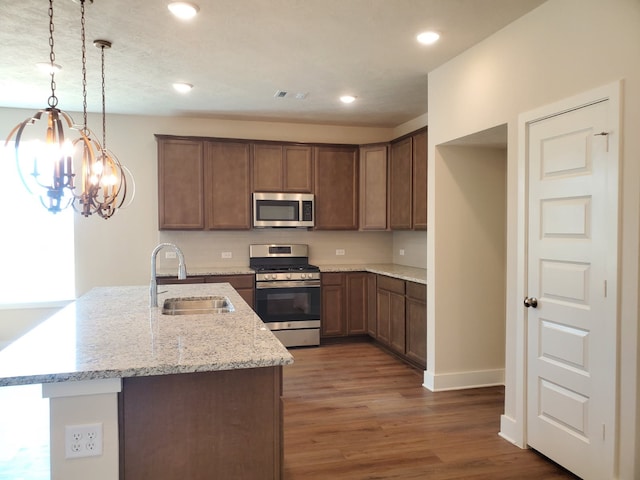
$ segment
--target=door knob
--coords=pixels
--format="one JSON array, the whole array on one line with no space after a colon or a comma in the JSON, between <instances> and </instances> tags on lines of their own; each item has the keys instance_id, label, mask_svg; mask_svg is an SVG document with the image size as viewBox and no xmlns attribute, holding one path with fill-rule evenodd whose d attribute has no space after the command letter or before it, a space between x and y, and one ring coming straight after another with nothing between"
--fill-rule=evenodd
<instances>
[{"instance_id":1,"label":"door knob","mask_svg":"<svg viewBox=\"0 0 640 480\"><path fill-rule=\"evenodd\" d=\"M524 306L528 308L530 307L535 308L537 308L538 302L538 300L534 297L526 297L524 300Z\"/></svg>"}]
</instances>

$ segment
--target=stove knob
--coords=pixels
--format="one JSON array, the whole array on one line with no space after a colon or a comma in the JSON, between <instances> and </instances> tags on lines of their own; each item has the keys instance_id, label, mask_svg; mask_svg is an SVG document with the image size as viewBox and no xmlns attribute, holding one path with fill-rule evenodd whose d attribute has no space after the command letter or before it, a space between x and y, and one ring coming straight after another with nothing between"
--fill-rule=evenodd
<instances>
[{"instance_id":1,"label":"stove knob","mask_svg":"<svg viewBox=\"0 0 640 480\"><path fill-rule=\"evenodd\" d=\"M310 279L310 275L309 275L305 273L303 273L302 276L303 279L307 278L309 276Z\"/></svg>"},{"instance_id":2,"label":"stove knob","mask_svg":"<svg viewBox=\"0 0 640 480\"><path fill-rule=\"evenodd\" d=\"M291 273L287 273L286 276L287 279L291 279L292 276Z\"/></svg>"}]
</instances>

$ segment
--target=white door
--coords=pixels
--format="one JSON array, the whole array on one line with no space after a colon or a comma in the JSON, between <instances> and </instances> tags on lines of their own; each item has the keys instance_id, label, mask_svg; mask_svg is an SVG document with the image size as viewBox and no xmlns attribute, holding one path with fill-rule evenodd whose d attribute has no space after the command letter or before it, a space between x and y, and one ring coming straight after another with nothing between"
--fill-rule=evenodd
<instances>
[{"instance_id":1,"label":"white door","mask_svg":"<svg viewBox=\"0 0 640 480\"><path fill-rule=\"evenodd\" d=\"M617 328L616 295L617 243L617 141L612 141L618 134L616 116L611 114L612 102L608 99L528 123L527 166L528 193L527 272L526 299L527 349L527 444L584 479L608 479L614 477L616 386L616 336Z\"/></svg>"}]
</instances>

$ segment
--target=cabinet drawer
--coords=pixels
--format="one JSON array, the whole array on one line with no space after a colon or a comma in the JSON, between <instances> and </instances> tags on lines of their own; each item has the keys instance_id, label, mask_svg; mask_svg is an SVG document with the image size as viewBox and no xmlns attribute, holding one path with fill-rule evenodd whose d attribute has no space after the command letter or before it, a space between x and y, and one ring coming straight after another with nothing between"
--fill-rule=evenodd
<instances>
[{"instance_id":1,"label":"cabinet drawer","mask_svg":"<svg viewBox=\"0 0 640 480\"><path fill-rule=\"evenodd\" d=\"M426 302L426 296L427 292L426 285L408 281L406 283L406 293L407 297Z\"/></svg>"},{"instance_id":2,"label":"cabinet drawer","mask_svg":"<svg viewBox=\"0 0 640 480\"><path fill-rule=\"evenodd\" d=\"M201 276L188 276L186 279L180 280L175 275L170 277L156 277L157 285L178 284L190 284L205 283L205 277Z\"/></svg>"},{"instance_id":3,"label":"cabinet drawer","mask_svg":"<svg viewBox=\"0 0 640 480\"><path fill-rule=\"evenodd\" d=\"M253 289L255 276L249 274L247 275L241 274L237 275L215 275L206 277L206 283L230 283L236 290L241 289Z\"/></svg>"},{"instance_id":4,"label":"cabinet drawer","mask_svg":"<svg viewBox=\"0 0 640 480\"><path fill-rule=\"evenodd\" d=\"M342 273L321 273L321 285L342 285L344 277Z\"/></svg>"},{"instance_id":5,"label":"cabinet drawer","mask_svg":"<svg viewBox=\"0 0 640 480\"><path fill-rule=\"evenodd\" d=\"M405 281L400 279L389 277L385 275L378 275L377 280L377 288L386 290L403 295L405 294Z\"/></svg>"}]
</instances>

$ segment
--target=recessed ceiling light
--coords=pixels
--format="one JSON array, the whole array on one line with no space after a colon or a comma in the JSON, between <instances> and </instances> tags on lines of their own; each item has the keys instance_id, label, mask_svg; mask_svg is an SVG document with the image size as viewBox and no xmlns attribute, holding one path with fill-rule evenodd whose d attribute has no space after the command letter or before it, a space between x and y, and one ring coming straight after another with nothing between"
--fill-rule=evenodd
<instances>
[{"instance_id":1,"label":"recessed ceiling light","mask_svg":"<svg viewBox=\"0 0 640 480\"><path fill-rule=\"evenodd\" d=\"M188 83L182 82L177 82L172 84L175 90L181 93L186 93L190 91L193 87L193 85Z\"/></svg>"},{"instance_id":2,"label":"recessed ceiling light","mask_svg":"<svg viewBox=\"0 0 640 480\"><path fill-rule=\"evenodd\" d=\"M184 20L188 20L194 17L199 11L199 7L195 4L188 2L173 2L168 4L168 9L177 17Z\"/></svg>"},{"instance_id":3,"label":"recessed ceiling light","mask_svg":"<svg viewBox=\"0 0 640 480\"><path fill-rule=\"evenodd\" d=\"M41 71L46 74L50 75L52 73L57 73L63 68L58 64L57 64L49 62L38 62L40 63L36 63L36 67Z\"/></svg>"},{"instance_id":4,"label":"recessed ceiling light","mask_svg":"<svg viewBox=\"0 0 640 480\"><path fill-rule=\"evenodd\" d=\"M356 97L351 95L344 95L340 97L340 101L343 103L348 104L353 103L356 99Z\"/></svg>"},{"instance_id":5,"label":"recessed ceiling light","mask_svg":"<svg viewBox=\"0 0 640 480\"><path fill-rule=\"evenodd\" d=\"M437 32L431 31L427 31L419 34L417 37L418 42L425 45L429 45L433 44L439 40L440 36Z\"/></svg>"}]
</instances>

